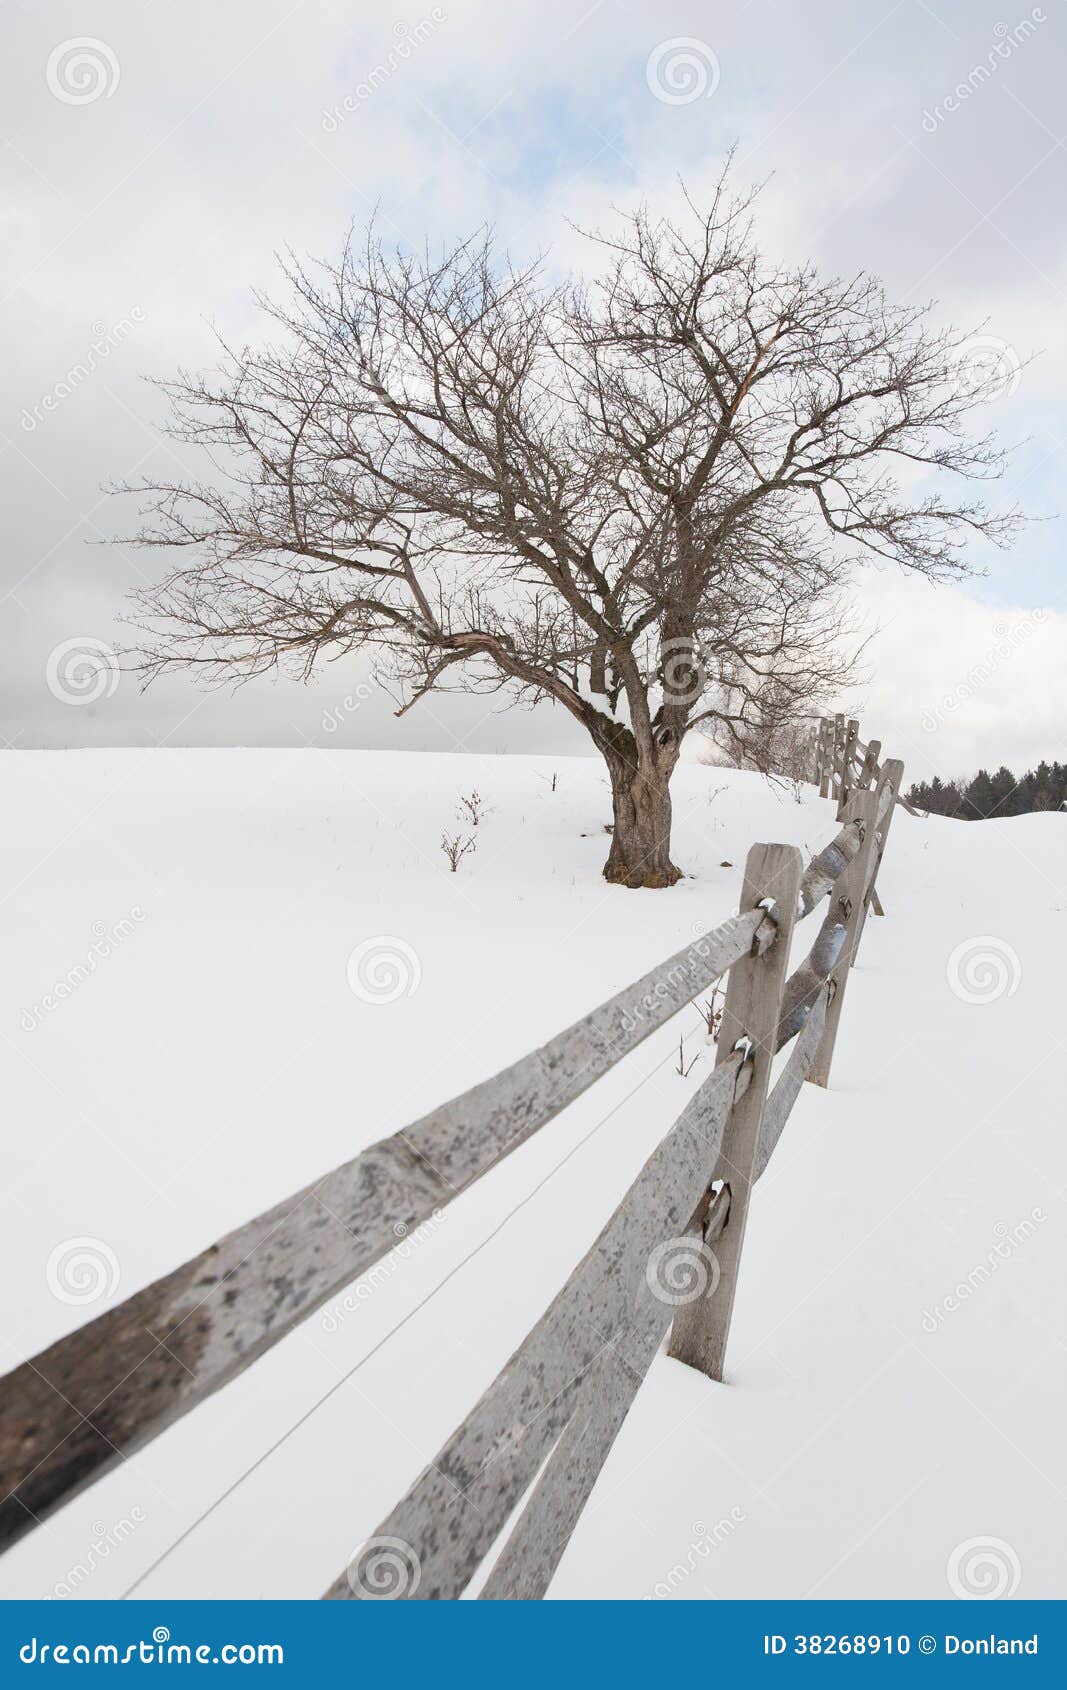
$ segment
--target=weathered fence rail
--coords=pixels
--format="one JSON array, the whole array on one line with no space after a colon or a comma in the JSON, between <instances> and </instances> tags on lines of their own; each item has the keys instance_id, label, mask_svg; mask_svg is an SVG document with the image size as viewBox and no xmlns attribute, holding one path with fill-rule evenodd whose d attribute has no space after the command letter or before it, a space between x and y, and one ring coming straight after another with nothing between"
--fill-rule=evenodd
<instances>
[{"instance_id":1,"label":"weathered fence rail","mask_svg":"<svg viewBox=\"0 0 1067 1690\"><path fill-rule=\"evenodd\" d=\"M833 717L819 717L815 744L813 781L822 796L835 799L838 804L838 817L842 816L850 793L868 789L876 780L880 766L881 742L875 739L865 744L858 739L858 722L839 714ZM922 815L906 799L901 791L896 791L894 801L913 815Z\"/></svg>"},{"instance_id":2,"label":"weathered fence rail","mask_svg":"<svg viewBox=\"0 0 1067 1690\"><path fill-rule=\"evenodd\" d=\"M836 798L841 829L804 869L794 847L753 845L747 860L740 911L530 1055L354 1158L16 1369L0 1383L0 1546L7 1545L245 1369L335 1293L372 1267L403 1237L495 1166L716 980L728 976L714 1071L691 1098L555 1300L436 1458L330 1587L329 1598L456 1598L469 1586L517 1505L530 1493L481 1593L488 1599L540 1598L545 1591L636 1392L670 1327L670 1354L721 1380L752 1187L765 1170L805 1080L826 1085L850 970L871 901L903 775L900 762L879 763L879 742L860 743L856 722L820 722L815 777L822 796ZM791 935L825 898L828 907L808 954L787 977ZM792 1040L796 1042L771 1088L772 1060Z\"/></svg>"}]
</instances>

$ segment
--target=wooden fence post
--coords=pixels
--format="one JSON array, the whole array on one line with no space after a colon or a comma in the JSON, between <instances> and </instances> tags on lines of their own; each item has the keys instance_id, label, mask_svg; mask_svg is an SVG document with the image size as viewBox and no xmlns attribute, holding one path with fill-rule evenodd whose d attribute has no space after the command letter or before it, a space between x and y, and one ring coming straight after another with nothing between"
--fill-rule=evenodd
<instances>
[{"instance_id":1,"label":"wooden fence post","mask_svg":"<svg viewBox=\"0 0 1067 1690\"><path fill-rule=\"evenodd\" d=\"M762 1117L778 1030L782 990L789 959L790 942L798 905L802 860L795 847L773 844L753 845L747 857L741 903L743 912L757 907L768 896L776 902L777 933L768 950L738 960L730 970L717 1046L716 1067L727 1061L742 1040L751 1046L752 1069L748 1089L734 1103L726 1121L716 1173L729 1187L729 1217L714 1250L719 1273L709 1295L680 1309L674 1320L669 1354L720 1381L733 1307Z\"/></svg>"},{"instance_id":2,"label":"wooden fence post","mask_svg":"<svg viewBox=\"0 0 1067 1690\"><path fill-rule=\"evenodd\" d=\"M844 819L846 807L856 784L852 768L852 762L859 731L859 723L854 719L849 719L844 729L844 740L841 756L841 782L839 792L838 819Z\"/></svg>"},{"instance_id":3,"label":"wooden fence post","mask_svg":"<svg viewBox=\"0 0 1067 1690\"><path fill-rule=\"evenodd\" d=\"M877 781L880 775L879 760L881 749L881 742L877 740L871 740L868 744L857 784L865 790Z\"/></svg>"},{"instance_id":4,"label":"wooden fence post","mask_svg":"<svg viewBox=\"0 0 1067 1690\"><path fill-rule=\"evenodd\" d=\"M874 915L878 917L883 917L885 912L880 900L876 885L872 880L870 907ZM873 783L877 783L882 773L878 766L877 759L881 751L881 741L871 741L869 749L869 755L872 750L875 754L872 776ZM882 842L879 852L879 864L884 853L886 832L888 832L888 820L882 834ZM902 761L899 765L900 776L902 776L903 766ZM876 869L875 880L878 875ZM894 810L896 801L894 797Z\"/></svg>"},{"instance_id":5,"label":"wooden fence post","mask_svg":"<svg viewBox=\"0 0 1067 1690\"><path fill-rule=\"evenodd\" d=\"M872 910L879 916L885 915L877 891L877 878L885 852L888 833L896 807L896 799L901 789L904 763L898 759L889 759L881 770L875 789L877 822L877 811L883 803L883 796L888 789L890 795L886 812L876 830L877 836L868 878L863 910L860 916L849 965L854 966L868 911Z\"/></svg>"},{"instance_id":6,"label":"wooden fence post","mask_svg":"<svg viewBox=\"0 0 1067 1690\"><path fill-rule=\"evenodd\" d=\"M843 755L846 730L845 716L839 713L834 716L833 733L833 750L830 792L829 797L839 799L841 795L843 772Z\"/></svg>"},{"instance_id":7,"label":"wooden fence post","mask_svg":"<svg viewBox=\"0 0 1067 1690\"><path fill-rule=\"evenodd\" d=\"M821 717L819 723L816 781L821 799L830 797L833 757L833 727L829 717Z\"/></svg>"},{"instance_id":8,"label":"wooden fence post","mask_svg":"<svg viewBox=\"0 0 1067 1690\"><path fill-rule=\"evenodd\" d=\"M838 909L845 928L845 936L837 964L830 974L830 997L823 1036L807 1079L823 1087L827 1086L849 972L854 960L863 925L874 891L874 880L880 860L903 765L899 760L891 760L884 766L880 780L874 790L855 794L845 808L845 819L859 821L864 825L863 840L859 850L831 891L831 905ZM883 794L890 785L893 790L888 813L883 819L881 845L878 836L878 817Z\"/></svg>"}]
</instances>

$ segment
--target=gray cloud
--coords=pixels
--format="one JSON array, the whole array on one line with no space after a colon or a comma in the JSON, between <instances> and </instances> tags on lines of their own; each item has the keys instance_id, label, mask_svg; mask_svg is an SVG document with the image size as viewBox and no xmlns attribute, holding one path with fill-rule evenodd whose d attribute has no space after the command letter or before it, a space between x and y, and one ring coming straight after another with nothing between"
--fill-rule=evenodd
<instances>
[{"instance_id":1,"label":"gray cloud","mask_svg":"<svg viewBox=\"0 0 1067 1690\"><path fill-rule=\"evenodd\" d=\"M161 566L151 554L103 543L133 526L134 512L102 494L103 483L184 463L184 452L160 438L160 396L141 378L211 362L210 318L233 340L258 332L250 286L272 286L275 248L333 252L349 222L378 209L384 228L406 242L442 239L491 218L517 253L548 247L551 263L570 263L579 245L568 221L604 222L612 202L673 197L679 171L697 192L735 140L744 177L770 177L762 215L767 243L833 270L875 269L898 298L936 300L947 316L980 325L1017 360L1045 347L989 420L1022 439L1010 486L1039 515L1053 515L1063 466L1058 409L1064 382L1063 148L1058 132L1065 23L1059 11L909 0L872 9L824 0L807 7L628 4L607 0L586 10L553 0L499 7L482 0L370 15L337 3L130 6L103 0L88 15L78 3L7 11L4 171L11 213L2 277L8 405L0 441L5 513L3 709L15 745L321 743L476 749L583 749L579 734L558 711L499 713L482 699L431 699L401 721L360 662L330 665L312 686L261 683L210 696L175 678L141 695L128 675L93 701L67 702L48 685L50 654L79 637L116 644L126 593ZM1030 530L1009 559L980 557L991 577L967 594L921 595L883 578L865 601L887 632L873 645L868 701L885 741L895 732L956 768L989 756L1061 754L1040 682L1065 670L1062 537L1054 523ZM950 712L935 740L921 728L926 696L950 693L962 664L951 643L966 624L968 654L999 606L1054 612L1026 656L1027 690L993 687ZM649 54L676 37L703 43L715 60L707 88L692 100L660 100L649 86ZM908 662L923 679L917 689L887 672Z\"/></svg>"}]
</instances>

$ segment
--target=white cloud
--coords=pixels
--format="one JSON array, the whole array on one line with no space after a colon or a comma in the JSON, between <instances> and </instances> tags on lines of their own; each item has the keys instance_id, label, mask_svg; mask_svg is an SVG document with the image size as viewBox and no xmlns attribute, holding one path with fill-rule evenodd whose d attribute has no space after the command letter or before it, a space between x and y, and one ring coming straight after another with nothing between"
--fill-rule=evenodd
<instances>
[{"instance_id":1,"label":"white cloud","mask_svg":"<svg viewBox=\"0 0 1067 1690\"><path fill-rule=\"evenodd\" d=\"M959 586L942 586L888 572L865 575L858 591L871 637L864 664L870 678L848 703L862 715L866 733L880 737L886 751L902 757L910 780L938 773L946 777L1004 763L1019 773L1043 759L1067 757L1067 613L1042 606L991 606Z\"/></svg>"},{"instance_id":2,"label":"white cloud","mask_svg":"<svg viewBox=\"0 0 1067 1690\"><path fill-rule=\"evenodd\" d=\"M208 318L235 340L256 332L249 285L270 285L275 248L335 253L348 222L379 206L385 232L432 243L493 219L517 254L548 246L561 264L578 250L566 218L594 225L642 193L658 204L675 195L680 172L699 195L736 139L742 175L771 178L760 217L766 243L832 271L875 270L898 299L940 298L943 313L1001 336L1020 354L1049 349L989 421L1033 442L1018 455L1007 489L1040 514L1052 514L1063 475L1057 408L1067 374L1062 236L1055 216L1067 156L1055 143L1064 16L1055 14L931 136L921 114L983 58L994 22L965 0L868 12L846 0L816 0L807 8L709 6L705 0L607 0L586 9L563 0L441 0L444 19L332 134L321 117L361 83L432 6L390 13L324 0L309 8L278 0L144 8L100 0L89 23L73 0L11 11L1 75L8 146L0 157L11 209L3 267L5 370L15 420L82 360L96 333L140 310L143 320L31 435L9 421L0 442L7 524L0 566L10 589L3 685L19 744L146 739L180 723L198 697L179 682L141 703L124 684L104 715L58 711L43 682L47 651L75 634L112 639L127 591L157 567L149 555L85 544L130 527L130 517L101 499L100 484L136 473L145 454L176 468L152 432L162 405L138 377L211 360ZM995 643L993 623L1022 612L987 610L972 596L877 577L863 589L887 624L870 651L879 668L867 688L872 731L908 733L938 763L974 762L987 735L1018 758L1055 751L1063 646L1058 614L935 736L915 725ZM319 723L320 705L300 689L259 687L208 702L179 734L280 742ZM1057 605L1063 540L1054 523L1032 529L1014 557L991 562L990 598ZM713 97L677 107L655 100L644 77L648 54L668 36L706 41L721 69ZM72 106L50 93L45 70L55 46L90 30L114 52L122 74L110 97ZM397 723L368 706L352 730L432 746L451 742L425 710ZM500 718L486 728L482 702L440 705L451 729L504 739ZM516 744L557 737L556 720L513 715ZM324 677L323 694L349 690L338 668Z\"/></svg>"}]
</instances>

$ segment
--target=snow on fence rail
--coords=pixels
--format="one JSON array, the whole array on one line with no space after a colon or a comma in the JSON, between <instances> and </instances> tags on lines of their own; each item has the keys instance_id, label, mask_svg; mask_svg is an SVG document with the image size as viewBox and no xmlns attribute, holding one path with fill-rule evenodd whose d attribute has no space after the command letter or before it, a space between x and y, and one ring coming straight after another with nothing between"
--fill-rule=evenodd
<instances>
[{"instance_id":1,"label":"snow on fence rail","mask_svg":"<svg viewBox=\"0 0 1067 1690\"><path fill-rule=\"evenodd\" d=\"M671 1355L721 1380L751 1189L767 1165L805 1079L826 1085L849 973L871 902L903 775L900 761L878 762L879 743L859 744L856 723L820 723L816 777L824 796L837 798L841 830L803 871L799 851L783 845L753 845L747 857L740 911L525 1058L364 1152L14 1370L4 1379L0 1413L0 1548L10 1543L246 1368L333 1295L373 1266L405 1235L495 1166L723 974L728 977L714 1072L689 1101L557 1297L447 1444L325 1594L332 1598L455 1598L469 1585L523 1495L529 1495L481 1593L492 1600L543 1596L619 1429L668 1327ZM792 930L826 897L829 906L809 953L786 978ZM797 1040L771 1091L773 1057Z\"/></svg>"}]
</instances>

